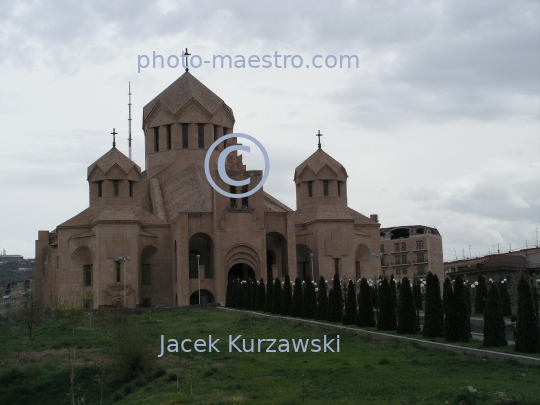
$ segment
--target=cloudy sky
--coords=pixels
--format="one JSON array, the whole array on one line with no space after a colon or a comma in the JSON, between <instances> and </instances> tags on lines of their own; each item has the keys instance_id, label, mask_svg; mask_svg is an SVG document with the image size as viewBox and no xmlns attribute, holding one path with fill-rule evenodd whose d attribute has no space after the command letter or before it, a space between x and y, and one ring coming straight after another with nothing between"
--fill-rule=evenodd
<instances>
[{"instance_id":1,"label":"cloudy sky","mask_svg":"<svg viewBox=\"0 0 540 405\"><path fill-rule=\"evenodd\" d=\"M463 256L484 254L500 245L501 251L536 244L536 229L540 227L540 5L538 1L271 1L5 1L0 2L0 249L33 258L38 229L51 229L89 206L86 168L110 148L112 127L119 132L119 149L127 153L127 85L131 81L133 94L134 161L145 167L141 125L142 107L183 73L183 69L148 65L138 73L138 55L180 55L184 48L210 62L214 55L300 55L307 66L315 55L326 55L358 55L358 67L342 68L214 68L209 63L189 70L233 108L236 119L235 131L253 135L267 147L273 168L264 189L295 209L294 168L317 149L316 130L323 132L323 148L346 167L349 175L349 206L366 215L377 212L383 227L418 224L437 227L442 235L445 261ZM257 168L257 158L246 158L251 168Z\"/></svg>"}]
</instances>

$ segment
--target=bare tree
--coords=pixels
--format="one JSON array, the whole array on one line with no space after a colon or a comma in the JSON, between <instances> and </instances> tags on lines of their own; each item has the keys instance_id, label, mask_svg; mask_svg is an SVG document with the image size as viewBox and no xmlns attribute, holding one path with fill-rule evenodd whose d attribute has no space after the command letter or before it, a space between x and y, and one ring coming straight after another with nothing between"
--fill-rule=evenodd
<instances>
[{"instance_id":1,"label":"bare tree","mask_svg":"<svg viewBox=\"0 0 540 405\"><path fill-rule=\"evenodd\" d=\"M29 333L29 337L31 340L34 326L44 318L45 308L43 300L40 294L37 294L35 288L30 288L25 291L25 297L22 302L22 305L18 308L16 312L16 316L20 321L25 323L28 328Z\"/></svg>"}]
</instances>

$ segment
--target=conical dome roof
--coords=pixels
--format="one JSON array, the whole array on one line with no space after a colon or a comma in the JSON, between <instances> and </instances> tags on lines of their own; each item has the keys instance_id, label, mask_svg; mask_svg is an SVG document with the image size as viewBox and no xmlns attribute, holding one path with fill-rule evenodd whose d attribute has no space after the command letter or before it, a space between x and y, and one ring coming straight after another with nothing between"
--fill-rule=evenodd
<instances>
[{"instance_id":1,"label":"conical dome roof","mask_svg":"<svg viewBox=\"0 0 540 405\"><path fill-rule=\"evenodd\" d=\"M159 101L170 110L174 115L186 104L193 98L212 115L223 105L234 120L234 116L231 108L226 105L223 100L209 89L189 72L186 72L145 106L143 110L143 128L144 122Z\"/></svg>"},{"instance_id":2,"label":"conical dome roof","mask_svg":"<svg viewBox=\"0 0 540 405\"><path fill-rule=\"evenodd\" d=\"M316 174L317 174L327 165L331 170L337 174L342 170L348 178L348 176L344 167L344 166L321 149L317 149L314 153L298 166L295 170L295 180L308 168Z\"/></svg>"},{"instance_id":3,"label":"conical dome roof","mask_svg":"<svg viewBox=\"0 0 540 405\"><path fill-rule=\"evenodd\" d=\"M87 173L89 177L96 167L99 167L103 173L107 173L115 164L119 167L127 174L135 167L138 173L141 174L141 168L121 152L114 147L111 149L92 164L88 168Z\"/></svg>"}]
</instances>

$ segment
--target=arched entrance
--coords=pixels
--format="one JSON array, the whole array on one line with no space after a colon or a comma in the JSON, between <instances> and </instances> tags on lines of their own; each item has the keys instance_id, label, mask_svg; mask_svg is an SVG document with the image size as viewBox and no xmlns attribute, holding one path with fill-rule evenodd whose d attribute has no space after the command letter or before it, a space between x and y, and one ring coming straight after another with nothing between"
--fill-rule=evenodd
<instances>
[{"instance_id":1,"label":"arched entrance","mask_svg":"<svg viewBox=\"0 0 540 405\"><path fill-rule=\"evenodd\" d=\"M275 274L276 277L284 277L288 272L288 264L287 243L285 237L281 234L277 232L271 232L266 234L267 269L268 274L272 269L272 265L278 266Z\"/></svg>"},{"instance_id":2,"label":"arched entrance","mask_svg":"<svg viewBox=\"0 0 540 405\"><path fill-rule=\"evenodd\" d=\"M305 280L308 275L311 277L312 273L312 265L314 265L313 260L311 256L312 252L308 246L301 244L296 244L296 250L298 269L298 276L301 280ZM317 281L317 274L313 275Z\"/></svg>"},{"instance_id":3,"label":"arched entrance","mask_svg":"<svg viewBox=\"0 0 540 405\"><path fill-rule=\"evenodd\" d=\"M368 247L364 244L359 244L355 251L355 279L360 279L367 276L366 271L370 266L370 263L372 259L371 254Z\"/></svg>"},{"instance_id":4,"label":"arched entrance","mask_svg":"<svg viewBox=\"0 0 540 405\"><path fill-rule=\"evenodd\" d=\"M249 279L256 280L255 275L253 268L249 265L245 263L237 263L231 267L228 273L228 283L230 284L233 280L238 279L247 281Z\"/></svg>"},{"instance_id":5,"label":"arched entrance","mask_svg":"<svg viewBox=\"0 0 540 405\"><path fill-rule=\"evenodd\" d=\"M215 302L215 300L213 294L209 291L205 289L201 289L200 292L201 296L201 300L200 301L202 305ZM190 305L198 305L199 303L199 292L198 290L194 292L193 292L190 297Z\"/></svg>"},{"instance_id":6,"label":"arched entrance","mask_svg":"<svg viewBox=\"0 0 540 405\"><path fill-rule=\"evenodd\" d=\"M209 279L214 278L214 248L212 239L209 235L202 233L197 233L190 238L189 243L189 278L198 278L197 261L197 255L201 256L199 263L204 269L204 278Z\"/></svg>"},{"instance_id":7,"label":"arched entrance","mask_svg":"<svg viewBox=\"0 0 540 405\"><path fill-rule=\"evenodd\" d=\"M123 308L124 306L124 301L122 297L115 297L117 298L113 298L113 299L111 302L111 306L115 308Z\"/></svg>"}]
</instances>

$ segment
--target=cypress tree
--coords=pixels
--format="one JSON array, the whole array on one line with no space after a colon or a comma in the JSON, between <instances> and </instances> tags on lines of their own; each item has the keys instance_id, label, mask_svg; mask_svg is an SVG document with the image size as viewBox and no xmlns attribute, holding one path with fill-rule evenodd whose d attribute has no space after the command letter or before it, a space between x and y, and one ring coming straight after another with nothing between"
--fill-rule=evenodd
<instances>
[{"instance_id":1,"label":"cypress tree","mask_svg":"<svg viewBox=\"0 0 540 405\"><path fill-rule=\"evenodd\" d=\"M375 327L375 321L373 309L373 305L371 295L371 290L366 279L362 278L360 283L359 306L358 314L355 322L357 326L362 327Z\"/></svg>"},{"instance_id":2,"label":"cypress tree","mask_svg":"<svg viewBox=\"0 0 540 405\"><path fill-rule=\"evenodd\" d=\"M389 283L387 278L385 277L382 282L379 288L379 298L380 302L379 317L377 324L377 329L382 330L396 330L397 326L395 304L392 289Z\"/></svg>"},{"instance_id":3,"label":"cypress tree","mask_svg":"<svg viewBox=\"0 0 540 405\"><path fill-rule=\"evenodd\" d=\"M273 305L273 281L272 279L268 277L267 279L266 290L265 304L264 311L267 312L271 312Z\"/></svg>"},{"instance_id":4,"label":"cypress tree","mask_svg":"<svg viewBox=\"0 0 540 405\"><path fill-rule=\"evenodd\" d=\"M448 297L447 295L449 290L448 289L449 286L452 287L452 285L451 281L449 277L446 277L443 286L443 310L446 315L448 303Z\"/></svg>"},{"instance_id":5,"label":"cypress tree","mask_svg":"<svg viewBox=\"0 0 540 405\"><path fill-rule=\"evenodd\" d=\"M275 314L281 314L282 310L282 289L280 280L276 277L273 289L273 296L274 294L272 305L272 313Z\"/></svg>"},{"instance_id":6,"label":"cypress tree","mask_svg":"<svg viewBox=\"0 0 540 405\"><path fill-rule=\"evenodd\" d=\"M518 283L518 298L517 321L517 325L515 347L515 351L526 353L540 353L540 341L538 323L533 302L531 288L526 278L522 275Z\"/></svg>"},{"instance_id":7,"label":"cypress tree","mask_svg":"<svg viewBox=\"0 0 540 405\"><path fill-rule=\"evenodd\" d=\"M413 287L413 293L415 306L417 311L423 310L422 300L422 296L421 292L420 283L418 279L417 278L414 282Z\"/></svg>"},{"instance_id":8,"label":"cypress tree","mask_svg":"<svg viewBox=\"0 0 540 405\"><path fill-rule=\"evenodd\" d=\"M294 317L301 317L303 308L303 292L302 281L297 277L294 284L294 290L293 294L292 303L291 315Z\"/></svg>"},{"instance_id":9,"label":"cypress tree","mask_svg":"<svg viewBox=\"0 0 540 405\"><path fill-rule=\"evenodd\" d=\"M507 284L504 279L499 284L499 291L501 299L502 306L503 316L507 317L512 316L511 302L510 297L508 291Z\"/></svg>"},{"instance_id":10,"label":"cypress tree","mask_svg":"<svg viewBox=\"0 0 540 405\"><path fill-rule=\"evenodd\" d=\"M467 284L464 289L465 297L466 297L467 309L469 316L472 312L472 305L469 285Z\"/></svg>"},{"instance_id":11,"label":"cypress tree","mask_svg":"<svg viewBox=\"0 0 540 405\"><path fill-rule=\"evenodd\" d=\"M245 298L244 309L249 310L251 309L252 293L252 283L251 279L248 278L248 279L245 284Z\"/></svg>"},{"instance_id":12,"label":"cypress tree","mask_svg":"<svg viewBox=\"0 0 540 405\"><path fill-rule=\"evenodd\" d=\"M308 319L312 319L315 317L316 307L316 296L315 287L310 277L307 276L305 285L304 289L303 300L303 310L302 314L304 318Z\"/></svg>"},{"instance_id":13,"label":"cypress tree","mask_svg":"<svg viewBox=\"0 0 540 405\"><path fill-rule=\"evenodd\" d=\"M426 279L426 297L424 319L423 336L428 337L444 337L444 317L443 304L440 291L440 283L437 275L430 272L428 272Z\"/></svg>"},{"instance_id":14,"label":"cypress tree","mask_svg":"<svg viewBox=\"0 0 540 405\"><path fill-rule=\"evenodd\" d=\"M331 311L331 305L333 298L333 288L331 287L328 293L328 314L327 312L328 317L327 321L331 321L331 316L332 318Z\"/></svg>"},{"instance_id":15,"label":"cypress tree","mask_svg":"<svg viewBox=\"0 0 540 405\"><path fill-rule=\"evenodd\" d=\"M463 282L460 276L457 276L452 286L451 283L447 288L447 313L445 313L445 339L450 342L468 342L470 334L470 327L468 324L468 317L464 291Z\"/></svg>"},{"instance_id":16,"label":"cypress tree","mask_svg":"<svg viewBox=\"0 0 540 405\"><path fill-rule=\"evenodd\" d=\"M500 347L507 346L507 342L505 330L505 324L502 310L502 306L499 291L496 284L493 282L489 288L484 315L483 347Z\"/></svg>"},{"instance_id":17,"label":"cypress tree","mask_svg":"<svg viewBox=\"0 0 540 405\"><path fill-rule=\"evenodd\" d=\"M397 301L397 293L396 282L393 274L392 273L390 280L390 285L392 292L392 296L394 301L394 305L397 307L398 302Z\"/></svg>"},{"instance_id":18,"label":"cypress tree","mask_svg":"<svg viewBox=\"0 0 540 405\"><path fill-rule=\"evenodd\" d=\"M292 300L292 290L291 281L289 276L287 273L283 286L283 291L282 314L288 316L292 315L291 314Z\"/></svg>"},{"instance_id":19,"label":"cypress tree","mask_svg":"<svg viewBox=\"0 0 540 405\"><path fill-rule=\"evenodd\" d=\"M247 291L246 293L247 287L246 282L245 280L241 280L240 283L240 301L239 299L240 304L239 308L241 309L245 309L246 308L247 296Z\"/></svg>"},{"instance_id":20,"label":"cypress tree","mask_svg":"<svg viewBox=\"0 0 540 405\"><path fill-rule=\"evenodd\" d=\"M266 291L263 279L261 278L257 286L257 293L256 297L255 310L259 311L263 311L264 310L266 294Z\"/></svg>"},{"instance_id":21,"label":"cypress tree","mask_svg":"<svg viewBox=\"0 0 540 405\"><path fill-rule=\"evenodd\" d=\"M484 314L484 309L485 301L487 297L487 289L485 277L481 275L478 278L478 284L475 289L476 290L475 307L475 314Z\"/></svg>"},{"instance_id":22,"label":"cypress tree","mask_svg":"<svg viewBox=\"0 0 540 405\"><path fill-rule=\"evenodd\" d=\"M341 323L343 316L343 299L341 289L341 285L338 274L336 272L333 277L332 290L332 295L329 301L329 321Z\"/></svg>"},{"instance_id":23,"label":"cypress tree","mask_svg":"<svg viewBox=\"0 0 540 405\"><path fill-rule=\"evenodd\" d=\"M357 307L356 296L356 289L354 283L350 279L347 286L347 293L345 307L345 313L341 322L345 325L350 325L355 323L357 315L357 310L356 305Z\"/></svg>"},{"instance_id":24,"label":"cypress tree","mask_svg":"<svg viewBox=\"0 0 540 405\"><path fill-rule=\"evenodd\" d=\"M316 319L321 320L328 320L328 298L326 288L326 282L323 276L320 276L317 294L317 304Z\"/></svg>"},{"instance_id":25,"label":"cypress tree","mask_svg":"<svg viewBox=\"0 0 540 405\"><path fill-rule=\"evenodd\" d=\"M402 334L416 334L418 331L417 316L413 293L411 289L410 283L407 277L402 278L399 308L400 308L397 329L397 333Z\"/></svg>"}]
</instances>

